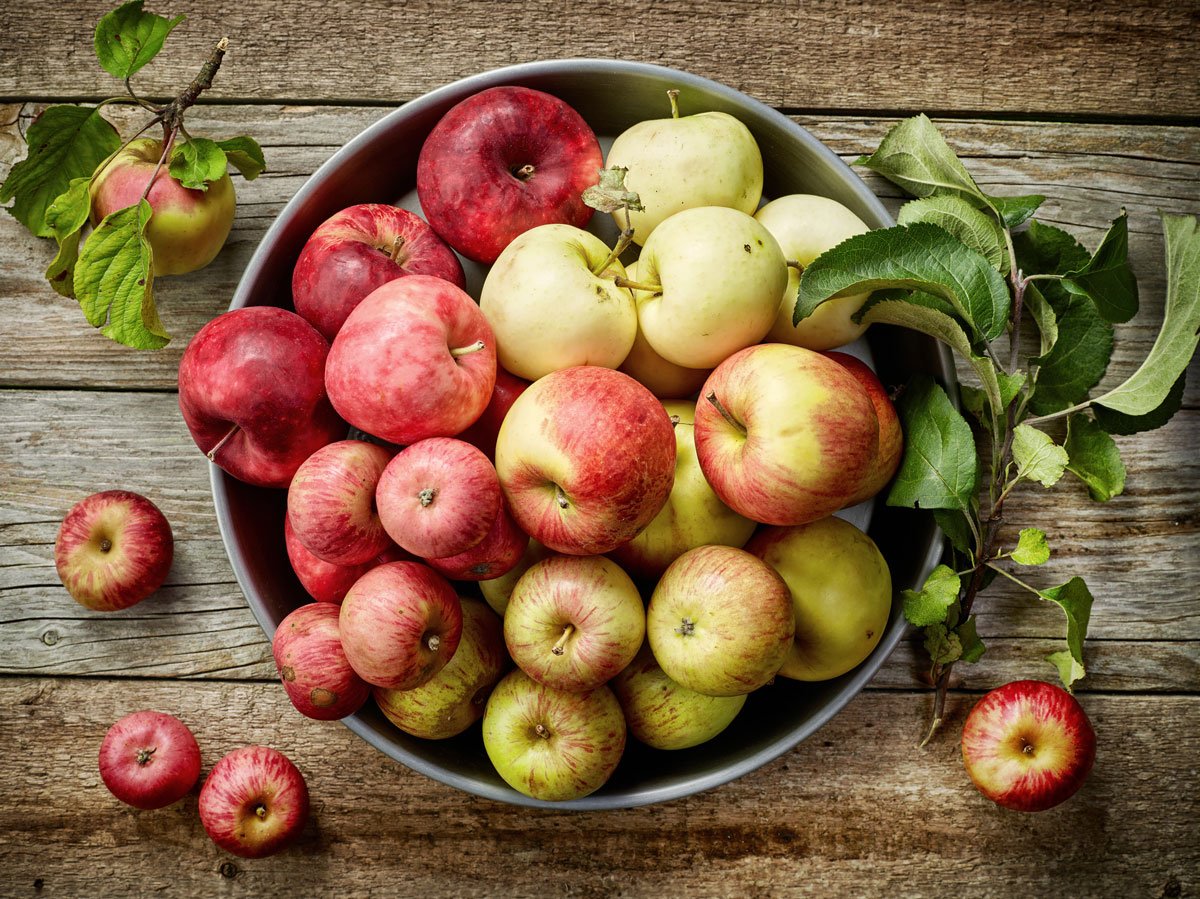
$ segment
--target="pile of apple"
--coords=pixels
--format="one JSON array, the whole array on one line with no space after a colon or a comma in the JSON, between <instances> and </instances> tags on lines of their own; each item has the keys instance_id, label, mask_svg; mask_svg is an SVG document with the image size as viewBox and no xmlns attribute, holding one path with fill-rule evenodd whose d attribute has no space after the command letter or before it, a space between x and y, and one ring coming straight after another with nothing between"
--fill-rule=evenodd
<instances>
[{"instance_id":1,"label":"pile of apple","mask_svg":"<svg viewBox=\"0 0 1200 899\"><path fill-rule=\"evenodd\" d=\"M863 295L830 302L796 328L790 322L799 271L822 251L867 227L843 206L822 197L791 195L762 205L763 161L749 129L724 112L678 115L637 124L615 139L606 161L588 124L562 100L531 89L503 86L476 94L451 109L428 136L419 157L416 191L426 218L386 205L350 206L319 226L293 270L294 312L269 306L234 310L208 323L188 346L179 371L180 407L199 448L228 473L251 484L288 490L285 540L294 571L315 602L298 606L279 626L273 649L284 687L300 712L317 719L354 714L371 695L396 727L429 740L456 736L481 717L484 748L501 777L525 795L555 801L585 796L607 782L631 736L661 750L691 747L717 735L735 719L749 694L780 676L810 681L836 677L863 662L885 630L893 598L887 564L870 538L832 513L873 497L896 472L903 436L886 391L866 364L831 351L863 333L851 319ZM585 230L594 206L611 213L622 233L616 247ZM490 267L477 301L465 292L463 268L456 253ZM641 247L636 263L620 262L632 243Z\"/></svg>"}]
</instances>

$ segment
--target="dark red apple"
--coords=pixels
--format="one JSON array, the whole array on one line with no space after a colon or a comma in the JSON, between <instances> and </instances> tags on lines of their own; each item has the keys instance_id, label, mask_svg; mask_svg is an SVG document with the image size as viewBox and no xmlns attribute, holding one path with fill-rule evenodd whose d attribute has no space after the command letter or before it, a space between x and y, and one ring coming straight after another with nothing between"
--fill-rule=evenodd
<instances>
[{"instance_id":1,"label":"dark red apple","mask_svg":"<svg viewBox=\"0 0 1200 899\"><path fill-rule=\"evenodd\" d=\"M116 611L136 604L157 590L165 580L173 560L173 535L168 522L159 509L148 499L130 491L112 490L91 495L77 503L68 513L59 529L55 545L55 563L58 574L69 594L83 606L95 611Z\"/></svg>"},{"instance_id":2,"label":"dark red apple","mask_svg":"<svg viewBox=\"0 0 1200 899\"><path fill-rule=\"evenodd\" d=\"M179 719L161 712L145 710L127 715L116 722L106 733L99 752L99 769L102 780L117 799L139 809L158 809L174 803L190 792L199 777L201 766L200 750L193 734Z\"/></svg>"},{"instance_id":3,"label":"dark red apple","mask_svg":"<svg viewBox=\"0 0 1200 899\"><path fill-rule=\"evenodd\" d=\"M255 745L233 750L216 763L202 787L199 799L199 815L204 829L217 846L239 857L258 858L273 854L285 848L299 836L307 821L309 810L309 795L303 775L284 754L268 747Z\"/></svg>"},{"instance_id":4,"label":"dark red apple","mask_svg":"<svg viewBox=\"0 0 1200 899\"><path fill-rule=\"evenodd\" d=\"M339 622L343 647L353 669L369 684L390 689L409 690L428 681L453 657L461 638L462 614L459 598L448 581L427 566L413 562L396 562L376 567L361 578L348 592L341 605Z\"/></svg>"},{"instance_id":5,"label":"dark red apple","mask_svg":"<svg viewBox=\"0 0 1200 899\"><path fill-rule=\"evenodd\" d=\"M377 557L358 565L343 565L327 562L312 554L298 539L285 515L285 544L290 563L301 584L313 599L322 602L340 604L346 593L361 576L378 565L394 561L410 560L411 556L392 544Z\"/></svg>"},{"instance_id":6,"label":"dark red apple","mask_svg":"<svg viewBox=\"0 0 1200 899\"><path fill-rule=\"evenodd\" d=\"M273 653L278 672L288 695L296 709L309 718L320 720L338 720L359 710L368 697L370 688L353 670L347 660L340 638L338 607L331 603L314 602L298 607L281 621L273 639Z\"/></svg>"},{"instance_id":7,"label":"dark red apple","mask_svg":"<svg viewBox=\"0 0 1200 899\"><path fill-rule=\"evenodd\" d=\"M1095 733L1083 708L1071 694L1054 684L1025 680L1007 684L986 694L969 713L963 729L962 752L967 773L982 794L1004 808L1028 812L1044 810L1060 804L1078 791L1093 767L1095 756Z\"/></svg>"},{"instance_id":8,"label":"dark red apple","mask_svg":"<svg viewBox=\"0 0 1200 899\"><path fill-rule=\"evenodd\" d=\"M494 460L496 440L503 421L516 398L529 386L529 382L511 374L498 365L496 373L496 381L490 401L477 421L457 436L461 440L471 443L483 451L489 458Z\"/></svg>"},{"instance_id":9,"label":"dark red apple","mask_svg":"<svg viewBox=\"0 0 1200 899\"><path fill-rule=\"evenodd\" d=\"M231 476L258 486L286 488L300 465L319 448L345 435L346 427L334 411L326 394L323 376L329 344L309 323L291 311L260 305L222 313L203 327L190 342L180 363L178 379L180 410L197 446Z\"/></svg>"},{"instance_id":10,"label":"dark red apple","mask_svg":"<svg viewBox=\"0 0 1200 899\"><path fill-rule=\"evenodd\" d=\"M480 543L457 555L440 558L427 558L427 563L442 575L453 580L480 581L495 579L511 571L521 560L530 538L517 526L508 509L507 503L502 501L500 509L489 532Z\"/></svg>"},{"instance_id":11,"label":"dark red apple","mask_svg":"<svg viewBox=\"0 0 1200 899\"><path fill-rule=\"evenodd\" d=\"M430 438L413 444L400 452L390 461L379 480L376 498L380 517L388 535L402 548L420 557L435 558L457 555L480 543L488 534L501 508L501 490L494 466L478 448L454 438Z\"/></svg>"},{"instance_id":12,"label":"dark red apple","mask_svg":"<svg viewBox=\"0 0 1200 899\"><path fill-rule=\"evenodd\" d=\"M331 341L351 312L363 298L385 283L410 274L422 274L441 278L466 289L463 267L455 254L424 220L410 211L383 204L360 204L341 210L318 227L303 248L293 273L292 296L296 311Z\"/></svg>"},{"instance_id":13,"label":"dark red apple","mask_svg":"<svg viewBox=\"0 0 1200 899\"><path fill-rule=\"evenodd\" d=\"M476 303L465 292L447 281L424 275L413 275L387 283L373 292L354 309L333 342L325 370L325 382L333 405L353 426L382 439L404 445L429 437L455 435L476 421L490 400L496 377L496 351L494 334Z\"/></svg>"},{"instance_id":14,"label":"dark red apple","mask_svg":"<svg viewBox=\"0 0 1200 899\"><path fill-rule=\"evenodd\" d=\"M429 134L420 152L417 169L417 188L420 204L434 230L464 256L490 265L514 237L540 224L561 223L583 228L593 212L582 200L582 192L597 182L597 172L603 165L602 153L595 134L579 114L559 98L526 87L504 86L478 92L450 109Z\"/></svg>"}]
</instances>

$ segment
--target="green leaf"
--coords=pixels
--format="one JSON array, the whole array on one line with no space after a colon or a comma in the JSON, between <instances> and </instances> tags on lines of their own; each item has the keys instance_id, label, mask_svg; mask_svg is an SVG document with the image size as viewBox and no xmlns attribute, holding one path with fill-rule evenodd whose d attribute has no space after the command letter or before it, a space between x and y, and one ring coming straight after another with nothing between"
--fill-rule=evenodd
<instances>
[{"instance_id":1,"label":"green leaf","mask_svg":"<svg viewBox=\"0 0 1200 899\"><path fill-rule=\"evenodd\" d=\"M1154 409L1142 415L1129 415L1097 405L1090 407L1096 421L1108 434L1121 435L1128 435L1156 429L1167 424L1182 406L1183 396L1186 384L1186 368L1180 375L1162 403Z\"/></svg>"},{"instance_id":2,"label":"green leaf","mask_svg":"<svg viewBox=\"0 0 1200 899\"><path fill-rule=\"evenodd\" d=\"M957 509L968 514L978 483L978 460L971 428L953 406L943 389L928 376L918 375L909 382L898 404L905 440L904 456L887 500L889 505L929 509Z\"/></svg>"},{"instance_id":3,"label":"green leaf","mask_svg":"<svg viewBox=\"0 0 1200 899\"><path fill-rule=\"evenodd\" d=\"M1051 487L1060 479L1069 460L1067 453L1062 447L1055 444L1047 434L1029 425L1021 424L1016 427L1013 434L1012 453L1019 477L1042 483L1046 487Z\"/></svg>"},{"instance_id":4,"label":"green leaf","mask_svg":"<svg viewBox=\"0 0 1200 899\"><path fill-rule=\"evenodd\" d=\"M88 321L112 340L139 349L159 349L171 340L158 317L152 290L152 251L144 232L151 216L151 206L143 198L138 204L109 214L86 241L75 270L74 289Z\"/></svg>"},{"instance_id":5,"label":"green leaf","mask_svg":"<svg viewBox=\"0 0 1200 899\"><path fill-rule=\"evenodd\" d=\"M988 196L988 203L1000 216L1007 228L1012 229L1017 227L1029 219L1045 201L1047 197L1040 195L1026 195L1013 197L1002 197Z\"/></svg>"},{"instance_id":6,"label":"green leaf","mask_svg":"<svg viewBox=\"0 0 1200 899\"><path fill-rule=\"evenodd\" d=\"M1013 561L1020 565L1029 566L1041 565L1048 561L1050 555L1050 551L1045 533L1038 528L1023 528L1019 533L1017 546L1010 555Z\"/></svg>"},{"instance_id":7,"label":"green leaf","mask_svg":"<svg viewBox=\"0 0 1200 899\"><path fill-rule=\"evenodd\" d=\"M976 617L971 615L954 630L959 639L961 648L960 660L969 663L976 663L984 655L986 648L978 635L976 625Z\"/></svg>"},{"instance_id":8,"label":"green leaf","mask_svg":"<svg viewBox=\"0 0 1200 899\"><path fill-rule=\"evenodd\" d=\"M1060 678L1065 687L1070 691L1073 683L1085 676L1086 672L1084 666L1073 657L1070 651L1062 650L1049 655L1045 659L1057 668Z\"/></svg>"},{"instance_id":9,"label":"green leaf","mask_svg":"<svg viewBox=\"0 0 1200 899\"><path fill-rule=\"evenodd\" d=\"M922 198L910 201L900 209L897 220L900 225L910 225L917 222L927 222L942 228L985 257L994 268L1001 270L1007 269L1007 250L1003 232L995 218L984 213L959 196L947 195Z\"/></svg>"},{"instance_id":10,"label":"green leaf","mask_svg":"<svg viewBox=\"0 0 1200 899\"><path fill-rule=\"evenodd\" d=\"M1000 371L996 373L997 380L1000 391L1000 402L1003 407L1007 407L1017 395L1026 382L1027 378L1024 372L1018 371L1010 375Z\"/></svg>"},{"instance_id":11,"label":"green leaf","mask_svg":"<svg viewBox=\"0 0 1200 899\"><path fill-rule=\"evenodd\" d=\"M1080 268L1067 272L1062 284L1068 291L1089 298L1106 321L1117 323L1128 321L1136 313L1138 306L1138 293L1136 280L1128 263L1128 234L1127 213L1123 211L1110 227L1093 256Z\"/></svg>"},{"instance_id":12,"label":"green leaf","mask_svg":"<svg viewBox=\"0 0 1200 899\"><path fill-rule=\"evenodd\" d=\"M1070 459L1067 468L1085 483L1093 500L1104 502L1123 492L1126 475L1126 470L1114 441L1099 424L1083 415L1068 416L1067 436L1064 446Z\"/></svg>"},{"instance_id":13,"label":"green leaf","mask_svg":"<svg viewBox=\"0 0 1200 899\"><path fill-rule=\"evenodd\" d=\"M919 331L944 342L970 364L981 382L985 396L995 410L1002 410L1001 395L996 369L990 360L973 354L970 341L956 319L945 313L917 301L926 295L916 292L907 300L868 301L868 307L859 321L869 324L882 323L905 327Z\"/></svg>"},{"instance_id":14,"label":"green leaf","mask_svg":"<svg viewBox=\"0 0 1200 899\"><path fill-rule=\"evenodd\" d=\"M899 122L889 131L873 154L856 159L854 164L864 166L878 173L914 196L953 195L970 197L981 203L986 202L985 196L940 133L926 115L922 114Z\"/></svg>"},{"instance_id":15,"label":"green leaf","mask_svg":"<svg viewBox=\"0 0 1200 899\"><path fill-rule=\"evenodd\" d=\"M1101 318L1091 301L1081 297L1067 297L1065 307L1058 311L1057 340L1049 352L1030 360L1037 368L1037 387L1028 405L1034 413L1040 415L1059 411L1083 401L1103 376L1112 354L1113 342L1113 326Z\"/></svg>"},{"instance_id":16,"label":"green leaf","mask_svg":"<svg viewBox=\"0 0 1200 899\"><path fill-rule=\"evenodd\" d=\"M0 204L16 198L8 211L38 237L54 236L45 219L46 211L54 200L68 189L72 180L83 177L91 177L97 166L117 150L121 143L118 133L96 108L65 105L48 107L29 128L26 137L29 148L28 157L14 165L0 189Z\"/></svg>"},{"instance_id":17,"label":"green leaf","mask_svg":"<svg viewBox=\"0 0 1200 899\"><path fill-rule=\"evenodd\" d=\"M1163 323L1155 342L1139 369L1125 382L1094 401L1098 404L1132 416L1145 415L1161 406L1190 362L1200 338L1200 230L1196 216L1162 215L1166 245L1167 288Z\"/></svg>"},{"instance_id":18,"label":"green leaf","mask_svg":"<svg viewBox=\"0 0 1200 899\"><path fill-rule=\"evenodd\" d=\"M253 180L264 171L266 167L264 154L259 144L253 139L247 136L241 136L216 142L217 146L225 152L228 163L236 167L245 179L249 181Z\"/></svg>"},{"instance_id":19,"label":"green leaf","mask_svg":"<svg viewBox=\"0 0 1200 899\"><path fill-rule=\"evenodd\" d=\"M973 536L964 513L957 510L935 509L932 513L939 528L950 542L952 547L961 554L966 555L971 552Z\"/></svg>"},{"instance_id":20,"label":"green leaf","mask_svg":"<svg viewBox=\"0 0 1200 899\"><path fill-rule=\"evenodd\" d=\"M901 288L924 291L946 300L977 333L989 341L1004 332L1009 314L1011 299L1004 281L986 259L941 228L924 221L912 225L870 231L850 238L817 257L802 273L793 322L797 323L812 313L822 302L833 297L880 289Z\"/></svg>"},{"instance_id":21,"label":"green leaf","mask_svg":"<svg viewBox=\"0 0 1200 899\"><path fill-rule=\"evenodd\" d=\"M1040 357L1046 357L1055 344L1058 338L1058 326L1056 313L1035 283L1028 283L1025 289L1024 298L1024 307L1038 328L1040 345L1039 351Z\"/></svg>"},{"instance_id":22,"label":"green leaf","mask_svg":"<svg viewBox=\"0 0 1200 899\"><path fill-rule=\"evenodd\" d=\"M152 60L160 52L167 35L186 18L182 15L170 20L158 15L142 11L143 0L132 0L102 17L95 28L94 41L95 52L102 67L115 77L123 80L128 78Z\"/></svg>"},{"instance_id":23,"label":"green leaf","mask_svg":"<svg viewBox=\"0 0 1200 899\"><path fill-rule=\"evenodd\" d=\"M46 278L55 291L66 297L73 297L73 276L81 235L81 230L88 220L90 209L89 178L72 179L67 190L54 200L46 210L45 219L58 245L58 251L46 272Z\"/></svg>"},{"instance_id":24,"label":"green leaf","mask_svg":"<svg viewBox=\"0 0 1200 899\"><path fill-rule=\"evenodd\" d=\"M904 617L914 626L923 627L944 622L949 608L957 602L961 584L959 576L951 569L944 565L938 565L928 577L920 591L906 590L902 592Z\"/></svg>"},{"instance_id":25,"label":"green leaf","mask_svg":"<svg viewBox=\"0 0 1200 899\"><path fill-rule=\"evenodd\" d=\"M169 167L169 174L185 188L206 191L209 183L218 180L227 173L227 156L215 141L203 138L193 138L175 147L172 152Z\"/></svg>"},{"instance_id":26,"label":"green leaf","mask_svg":"<svg viewBox=\"0 0 1200 899\"><path fill-rule=\"evenodd\" d=\"M1073 682L1084 676L1083 653L1083 643L1086 638L1093 598L1084 581L1077 576L1065 584L1038 592L1043 599L1054 602L1062 608L1067 619L1067 652L1054 654L1049 658L1059 669L1064 685L1069 689ZM1063 655L1069 657L1075 664L1066 665Z\"/></svg>"},{"instance_id":27,"label":"green leaf","mask_svg":"<svg viewBox=\"0 0 1200 899\"><path fill-rule=\"evenodd\" d=\"M1013 235L1014 246L1019 264L1024 274L1062 274L1083 267L1089 260L1089 254L1070 233L1056 227L1033 219L1026 230ZM1049 300L1057 299L1054 292L1061 294L1062 288L1054 282L1047 282L1041 287Z\"/></svg>"},{"instance_id":28,"label":"green leaf","mask_svg":"<svg viewBox=\"0 0 1200 899\"><path fill-rule=\"evenodd\" d=\"M963 647L959 637L955 632L950 632L944 624L936 624L924 629L925 637L923 644L932 661L936 665L946 665L957 661L962 655Z\"/></svg>"}]
</instances>

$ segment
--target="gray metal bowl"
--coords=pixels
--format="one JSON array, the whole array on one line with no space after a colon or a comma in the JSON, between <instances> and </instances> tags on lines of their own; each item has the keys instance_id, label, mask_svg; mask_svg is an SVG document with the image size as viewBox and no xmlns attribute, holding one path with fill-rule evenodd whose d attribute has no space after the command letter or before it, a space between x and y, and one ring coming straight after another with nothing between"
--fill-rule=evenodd
<instances>
[{"instance_id":1,"label":"gray metal bowl","mask_svg":"<svg viewBox=\"0 0 1200 899\"><path fill-rule=\"evenodd\" d=\"M283 209L248 264L230 308L264 304L290 307L291 271L302 246L316 226L338 210L358 202L401 202L414 188L417 157L425 136L451 106L481 89L514 83L554 93L578 110L599 135L614 136L637 121L666 116L665 90L679 87L682 113L719 109L737 117L751 129L764 155L766 197L805 192L821 194L842 202L874 228L894 224L884 207L852 170L809 133L772 108L716 82L663 67L607 60L563 60L514 66L463 79L402 106L359 134L320 168ZM563 804L531 800L508 787L492 768L484 752L478 725L451 741L424 741L397 731L372 704L344 723L363 739L411 769L469 793L514 804L583 810L631 807L674 799L718 786L754 770L791 749L844 707L868 682L900 640L906 627L895 602L887 629L874 653L853 672L831 681L810 685L784 679L752 695L737 721L717 739L690 750L657 752L632 741L610 783L590 796ZM285 615L308 598L290 570L282 539L285 492L258 489L237 481L213 465L211 483L220 528L235 574L257 619L270 638ZM922 582L941 556L942 540L929 514L889 508L878 502L859 514L890 564L896 591ZM900 383L915 371L927 372L946 384L954 383L951 354L937 342L915 333L876 326L868 332L871 355L884 383Z\"/></svg>"}]
</instances>

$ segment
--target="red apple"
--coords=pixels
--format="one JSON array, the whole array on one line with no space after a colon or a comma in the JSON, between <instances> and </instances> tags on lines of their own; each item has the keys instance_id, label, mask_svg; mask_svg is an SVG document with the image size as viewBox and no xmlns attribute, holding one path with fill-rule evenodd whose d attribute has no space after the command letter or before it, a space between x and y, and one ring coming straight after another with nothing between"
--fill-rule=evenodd
<instances>
[{"instance_id":1,"label":"red apple","mask_svg":"<svg viewBox=\"0 0 1200 899\"><path fill-rule=\"evenodd\" d=\"M287 515L297 539L318 558L340 565L361 565L385 552L392 543L384 529L375 501L376 487L392 456L390 451L376 444L358 440L343 440L321 447L299 467L289 487L287 501Z\"/></svg>"},{"instance_id":2,"label":"red apple","mask_svg":"<svg viewBox=\"0 0 1200 899\"><path fill-rule=\"evenodd\" d=\"M162 152L162 142L152 138L140 138L132 141L105 165L90 186L91 220L94 227L111 213L137 204L144 193L153 213L145 231L152 249L154 275L185 274L204 267L213 260L226 241L235 215L235 191L228 173L208 184L205 190L185 188L170 175L166 166L158 167ZM145 192L153 177L153 186Z\"/></svg>"},{"instance_id":3,"label":"red apple","mask_svg":"<svg viewBox=\"0 0 1200 899\"><path fill-rule=\"evenodd\" d=\"M465 278L462 266L456 255L417 214L385 204L360 204L341 210L316 228L302 250L293 273L292 294L295 309L331 342L351 312L363 298L385 283L407 275L420 274L441 278L465 289Z\"/></svg>"},{"instance_id":4,"label":"red apple","mask_svg":"<svg viewBox=\"0 0 1200 899\"><path fill-rule=\"evenodd\" d=\"M741 350L721 363L706 382L696 408L694 434L697 456L704 475L722 501L739 514L761 523L781 525L802 524L822 518L851 503L875 469L880 429L873 404L857 378L840 365L814 351L783 344L760 344Z\"/></svg>"},{"instance_id":5,"label":"red apple","mask_svg":"<svg viewBox=\"0 0 1200 899\"><path fill-rule=\"evenodd\" d=\"M338 607L330 603L315 602L298 607L280 622L273 640L273 654L277 669L286 691L296 709L309 718L320 720L338 720L359 710L368 697L370 688L354 671L347 660L340 638Z\"/></svg>"},{"instance_id":6,"label":"red apple","mask_svg":"<svg viewBox=\"0 0 1200 899\"><path fill-rule=\"evenodd\" d=\"M58 574L69 594L83 606L95 611L115 611L134 605L156 591L165 581L173 560L173 535L169 524L161 512L149 499L128 491L112 490L91 495L77 503L68 513L61 525L55 542L55 563Z\"/></svg>"},{"instance_id":7,"label":"red apple","mask_svg":"<svg viewBox=\"0 0 1200 899\"><path fill-rule=\"evenodd\" d=\"M491 529L501 508L501 490L494 466L478 448L454 438L429 438L415 443L400 452L389 462L380 479L376 497L380 517L388 535L402 548L418 556L429 558L441 558L462 553L481 542Z\"/></svg>"},{"instance_id":8,"label":"red apple","mask_svg":"<svg viewBox=\"0 0 1200 899\"><path fill-rule=\"evenodd\" d=\"M501 367L497 366L495 386L490 401L477 421L457 436L461 440L473 444L483 451L490 459L494 459L496 440L503 421L515 400L529 386L529 382L509 373Z\"/></svg>"},{"instance_id":9,"label":"red apple","mask_svg":"<svg viewBox=\"0 0 1200 899\"><path fill-rule=\"evenodd\" d=\"M493 687L510 664L505 648L500 621L493 611L479 600L462 599L463 629L460 644L452 659L438 674L421 686L404 691L375 688L373 694L384 716L405 733L426 739L446 739L462 732L483 715L485 703Z\"/></svg>"},{"instance_id":10,"label":"red apple","mask_svg":"<svg viewBox=\"0 0 1200 899\"><path fill-rule=\"evenodd\" d=\"M489 402L496 378L495 338L480 309L468 295L450 282L425 275L413 275L387 283L373 292L354 309L333 341L325 371L325 381L333 406L352 424L366 432L397 444L411 444L426 437L456 435L477 420Z\"/></svg>"},{"instance_id":11,"label":"red apple","mask_svg":"<svg viewBox=\"0 0 1200 899\"><path fill-rule=\"evenodd\" d=\"M646 388L625 374L602 367L581 366L555 371L534 383L517 399L506 417L497 441L496 468L514 516L522 530L552 549L577 556L606 553L632 538L656 516L670 493L674 477L677 447L670 419L663 407Z\"/></svg>"},{"instance_id":12,"label":"red apple","mask_svg":"<svg viewBox=\"0 0 1200 899\"><path fill-rule=\"evenodd\" d=\"M290 563L301 584L313 599L322 602L340 604L346 593L361 576L378 565L394 561L411 560L411 556L392 544L375 558L358 565L340 565L325 561L314 555L298 540L288 519L285 515L285 544Z\"/></svg>"},{"instance_id":13,"label":"red apple","mask_svg":"<svg viewBox=\"0 0 1200 899\"><path fill-rule=\"evenodd\" d=\"M858 358L843 352L829 351L822 354L837 362L855 376L866 391L874 406L879 425L879 444L875 464L859 492L849 500L848 504L855 504L875 496L891 481L902 460L904 445L904 438L898 414L886 388L872 369Z\"/></svg>"},{"instance_id":14,"label":"red apple","mask_svg":"<svg viewBox=\"0 0 1200 899\"><path fill-rule=\"evenodd\" d=\"M199 778L201 767L200 750L193 734L179 719L161 712L145 710L127 715L116 722L106 733L99 752L99 769L102 780L117 799L139 809L158 809L174 803L189 793Z\"/></svg>"},{"instance_id":15,"label":"red apple","mask_svg":"<svg viewBox=\"0 0 1200 899\"><path fill-rule=\"evenodd\" d=\"M202 787L199 799L199 815L204 829L218 847L240 857L259 858L276 853L295 841L307 822L309 810L308 790L302 774L284 754L268 747L255 745L233 750L216 763Z\"/></svg>"},{"instance_id":16,"label":"red apple","mask_svg":"<svg viewBox=\"0 0 1200 899\"><path fill-rule=\"evenodd\" d=\"M561 223L584 227L593 212L582 200L582 192L597 182L597 172L603 165L602 153L595 134L579 114L558 98L530 88L506 86L487 89L463 100L447 112L424 141L417 165L417 190L420 204L434 230L464 256L489 265L515 237L540 224Z\"/></svg>"},{"instance_id":17,"label":"red apple","mask_svg":"<svg viewBox=\"0 0 1200 899\"><path fill-rule=\"evenodd\" d=\"M341 605L339 622L343 647L348 660L357 674L370 684L391 689L411 689L428 681L452 658L460 641L462 626L461 603L449 582L428 567L414 562L396 562L376 567L361 578L348 592Z\"/></svg>"},{"instance_id":18,"label":"red apple","mask_svg":"<svg viewBox=\"0 0 1200 899\"><path fill-rule=\"evenodd\" d=\"M530 539L516 524L508 510L507 504L502 501L501 507L488 533L480 543L457 555L441 558L427 558L427 563L442 575L453 580L478 581L492 580L504 576L520 563Z\"/></svg>"},{"instance_id":19,"label":"red apple","mask_svg":"<svg viewBox=\"0 0 1200 899\"><path fill-rule=\"evenodd\" d=\"M346 427L334 411L325 393L324 372L329 345L313 327L295 313L275 307L257 306L234 310L220 315L204 326L190 342L180 363L178 380L180 410L197 446L220 467L239 480L263 487L286 488L300 465L317 449L345 435Z\"/></svg>"},{"instance_id":20,"label":"red apple","mask_svg":"<svg viewBox=\"0 0 1200 899\"><path fill-rule=\"evenodd\" d=\"M610 680L631 662L645 637L645 609L637 587L617 564L602 556L585 557L554 555L532 566L515 585L504 616L504 639L513 661L534 680L559 690L585 692Z\"/></svg>"},{"instance_id":21,"label":"red apple","mask_svg":"<svg viewBox=\"0 0 1200 899\"><path fill-rule=\"evenodd\" d=\"M1095 733L1084 710L1072 695L1054 684L1025 680L1007 684L986 694L969 713L963 729L962 748L964 764L971 779L983 795L1005 808L1031 812L1052 808L1074 795L1089 775L1095 759Z\"/></svg>"}]
</instances>

